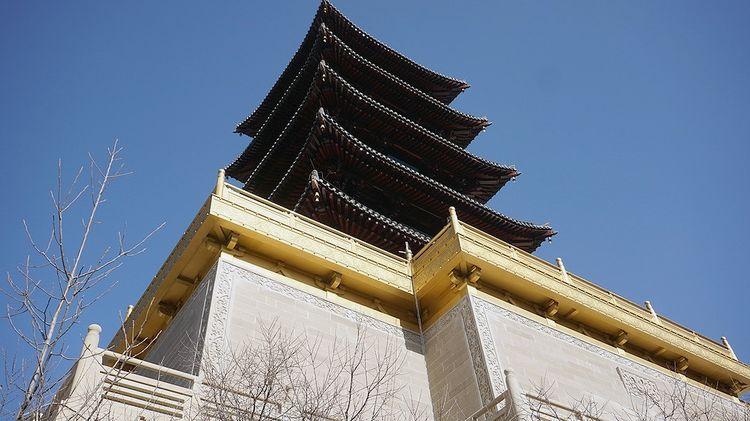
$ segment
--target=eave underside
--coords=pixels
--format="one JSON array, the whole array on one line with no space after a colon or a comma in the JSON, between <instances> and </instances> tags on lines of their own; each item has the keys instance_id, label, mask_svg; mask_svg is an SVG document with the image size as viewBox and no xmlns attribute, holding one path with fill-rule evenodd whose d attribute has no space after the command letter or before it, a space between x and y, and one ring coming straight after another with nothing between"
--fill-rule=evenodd
<instances>
[{"instance_id":1,"label":"eave underside","mask_svg":"<svg viewBox=\"0 0 750 421\"><path fill-rule=\"evenodd\" d=\"M309 178L304 190L293 210L335 229L395 254L403 256L406 245L417 250L421 249L429 240L428 236L407 226L393 220L377 212L352 198L332 184L312 173Z\"/></svg>"}]
</instances>

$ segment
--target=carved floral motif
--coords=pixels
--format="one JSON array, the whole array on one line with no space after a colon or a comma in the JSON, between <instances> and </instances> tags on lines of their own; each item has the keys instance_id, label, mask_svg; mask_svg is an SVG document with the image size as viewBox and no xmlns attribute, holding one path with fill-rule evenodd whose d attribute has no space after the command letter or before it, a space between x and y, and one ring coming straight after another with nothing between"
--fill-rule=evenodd
<instances>
[{"instance_id":1,"label":"carved floral motif","mask_svg":"<svg viewBox=\"0 0 750 421\"><path fill-rule=\"evenodd\" d=\"M221 275L217 276L217 265L225 266L224 262L218 261L211 269L205 277L203 282L212 280L208 293L212 298L210 304L210 312L204 347L210 361L219 361L225 353L228 346L228 329L231 293L232 289L232 283L230 278Z\"/></svg>"},{"instance_id":2,"label":"carved floral motif","mask_svg":"<svg viewBox=\"0 0 750 421\"><path fill-rule=\"evenodd\" d=\"M617 370L625 388L631 396L656 396L658 393L658 388L656 384L653 380L623 369L618 366Z\"/></svg>"},{"instance_id":3,"label":"carved floral motif","mask_svg":"<svg viewBox=\"0 0 750 421\"><path fill-rule=\"evenodd\" d=\"M479 300L472 296L471 301L474 312L477 322L479 335L481 339L481 344L486 357L487 365L495 395L501 393L507 389L502 368L500 365L493 337L489 323L487 319L487 301Z\"/></svg>"},{"instance_id":4,"label":"carved floral motif","mask_svg":"<svg viewBox=\"0 0 750 421\"><path fill-rule=\"evenodd\" d=\"M424 332L426 342L432 338L454 319L459 316L462 321L472 361L472 365L477 382L481 399L483 404L489 403L495 396L487 367L485 363L484 352L482 348L482 340L480 336L474 316L474 312L472 308L470 298L465 296L449 311L445 314Z\"/></svg>"}]
</instances>

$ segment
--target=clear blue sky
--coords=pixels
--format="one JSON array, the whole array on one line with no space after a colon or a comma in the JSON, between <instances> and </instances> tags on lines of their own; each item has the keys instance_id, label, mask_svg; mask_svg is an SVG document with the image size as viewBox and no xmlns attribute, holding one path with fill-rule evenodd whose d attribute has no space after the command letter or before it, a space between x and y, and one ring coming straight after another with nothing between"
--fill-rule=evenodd
<instances>
[{"instance_id":1,"label":"clear blue sky","mask_svg":"<svg viewBox=\"0 0 750 421\"><path fill-rule=\"evenodd\" d=\"M741 358L750 362L748 259L749 250L750 178L750 3L743 1L557 1L479 2L379 0L337 2L338 7L365 30L410 57L442 73L468 80L473 86L453 104L462 111L488 116L495 123L468 148L493 161L516 165L524 174L490 202L490 206L513 217L551 224L560 232L552 244L544 245L536 254L551 261L561 255L570 270L639 303L650 298L658 312L713 338L727 335ZM85 317L76 335L90 322L102 323L107 341L116 327L116 311L137 300L210 191L217 169L229 163L250 140L231 133L235 124L251 112L267 92L302 40L317 6L317 1L130 2L123 3L3 1L0 7L0 233L0 267L5 273L25 256L21 217L26 217L43 234L56 159L61 157L69 168L83 162L88 151L99 153L117 136L126 147L127 163L137 173L117 186L104 216L109 222L126 223L133 237L166 220L168 226L151 242L148 252L114 275L121 283Z\"/></svg>"}]
</instances>

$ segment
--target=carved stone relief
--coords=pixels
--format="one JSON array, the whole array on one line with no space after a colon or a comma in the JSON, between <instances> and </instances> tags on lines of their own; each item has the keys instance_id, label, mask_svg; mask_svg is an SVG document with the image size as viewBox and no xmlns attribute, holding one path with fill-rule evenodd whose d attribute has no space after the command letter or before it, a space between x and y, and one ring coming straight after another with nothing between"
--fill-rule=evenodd
<instances>
[{"instance_id":1,"label":"carved stone relief","mask_svg":"<svg viewBox=\"0 0 750 421\"><path fill-rule=\"evenodd\" d=\"M617 371L626 390L631 396L641 396L645 395L650 396L656 396L658 393L658 388L654 380L642 376L622 368L618 366Z\"/></svg>"},{"instance_id":2,"label":"carved stone relief","mask_svg":"<svg viewBox=\"0 0 750 421\"><path fill-rule=\"evenodd\" d=\"M481 344L486 358L487 366L492 383L495 396L507 389L503 372L498 359L497 352L490 326L487 317L487 301L479 300L472 296L471 300L477 322L479 335L481 339Z\"/></svg>"},{"instance_id":3,"label":"carved stone relief","mask_svg":"<svg viewBox=\"0 0 750 421\"><path fill-rule=\"evenodd\" d=\"M225 266L224 262L220 261L213 266L204 279L204 281L210 281L211 285L208 294L211 298L210 307L210 312L206 335L205 348L209 361L219 361L225 353L228 346L228 329L232 284L231 279L221 274L217 275L217 266L221 267Z\"/></svg>"},{"instance_id":4,"label":"carved stone relief","mask_svg":"<svg viewBox=\"0 0 750 421\"><path fill-rule=\"evenodd\" d=\"M485 355L482 343L469 296L465 296L449 311L425 331L425 340L429 340L455 318L459 316L463 324L472 361L472 365L475 375L481 399L483 404L489 403L495 396L493 389L493 385L485 361Z\"/></svg>"}]
</instances>

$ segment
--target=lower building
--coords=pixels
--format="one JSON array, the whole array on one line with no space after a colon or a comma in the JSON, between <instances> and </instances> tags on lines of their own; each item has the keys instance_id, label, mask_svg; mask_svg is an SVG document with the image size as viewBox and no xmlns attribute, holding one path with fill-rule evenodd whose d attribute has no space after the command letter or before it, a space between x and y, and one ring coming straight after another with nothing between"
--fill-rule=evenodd
<instances>
[{"instance_id":1,"label":"lower building","mask_svg":"<svg viewBox=\"0 0 750 421\"><path fill-rule=\"evenodd\" d=\"M415 255L397 256L230 185L220 172L217 186L109 345L99 348L97 326L90 327L82 358L57 396L54 414L60 419L73 413L87 413L95 401L96 409L117 419L295 419L442 419L660 419L659 407L677 414L673 419L690 419L690 411L714 411L706 419L748 419L748 406L737 398L750 386L750 367L737 360L728 342L718 343L589 282L467 224L450 211L446 226Z\"/></svg>"}]
</instances>

